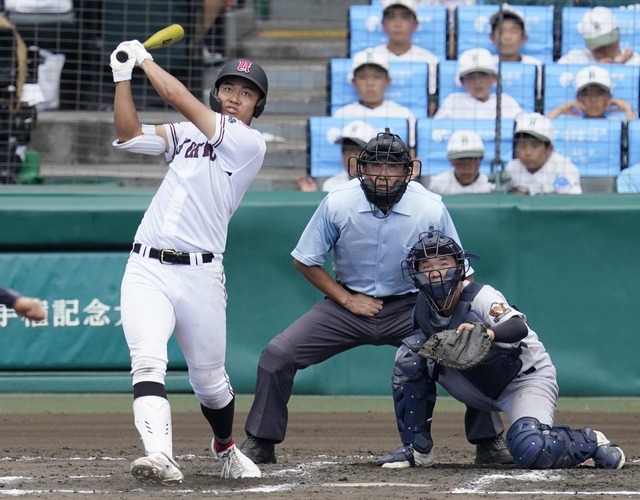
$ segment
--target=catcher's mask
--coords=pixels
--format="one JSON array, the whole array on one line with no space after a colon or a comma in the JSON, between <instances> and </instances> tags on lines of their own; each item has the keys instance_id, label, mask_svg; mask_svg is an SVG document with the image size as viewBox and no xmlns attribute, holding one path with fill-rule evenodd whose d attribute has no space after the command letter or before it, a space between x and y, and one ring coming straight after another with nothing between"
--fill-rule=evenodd
<instances>
[{"instance_id":1,"label":"catcher's mask","mask_svg":"<svg viewBox=\"0 0 640 500\"><path fill-rule=\"evenodd\" d=\"M210 93L209 98L210 108L217 112L221 112L221 102L218 96L218 89L223 80L232 76L236 76L241 77L253 83L260 91L262 95L255 105L253 116L256 118L260 116L265 108L268 89L268 80L266 74L260 65L248 59L235 59L225 64L221 69L217 77L213 88Z\"/></svg>"},{"instance_id":2,"label":"catcher's mask","mask_svg":"<svg viewBox=\"0 0 640 500\"><path fill-rule=\"evenodd\" d=\"M420 234L419 239L412 247L406 260L402 262L403 275L408 282L412 282L425 297L431 309L436 312L447 310L452 304L458 285L465 277L468 267L467 259L480 257L466 252L451 238L442 234L439 230L434 230L432 226L429 231ZM437 259L444 256L455 256L455 264L447 267L438 266L427 272L420 272L421 263L431 259Z\"/></svg>"},{"instance_id":3,"label":"catcher's mask","mask_svg":"<svg viewBox=\"0 0 640 500\"><path fill-rule=\"evenodd\" d=\"M410 159L409 149L399 136L391 133L390 129L386 127L385 132L379 133L376 137L371 139L356 159L356 176L359 180L367 200L371 204L372 212L376 217L384 218L388 216L394 205L400 201L414 172L414 167L420 168L420 161ZM379 217L376 207L384 214Z\"/></svg>"}]
</instances>

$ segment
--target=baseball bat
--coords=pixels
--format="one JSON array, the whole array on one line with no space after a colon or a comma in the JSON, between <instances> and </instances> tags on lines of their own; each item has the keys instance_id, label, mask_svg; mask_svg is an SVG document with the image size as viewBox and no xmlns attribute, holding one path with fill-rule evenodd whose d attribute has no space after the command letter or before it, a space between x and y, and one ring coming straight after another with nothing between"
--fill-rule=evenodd
<instances>
[{"instance_id":1,"label":"baseball bat","mask_svg":"<svg viewBox=\"0 0 640 500\"><path fill-rule=\"evenodd\" d=\"M184 36L184 30L182 26L178 24L173 24L158 31L149 37L143 44L146 49L150 50L162 47L167 47L180 41ZM123 51L118 51L115 58L120 62L126 62L128 58L127 52Z\"/></svg>"}]
</instances>

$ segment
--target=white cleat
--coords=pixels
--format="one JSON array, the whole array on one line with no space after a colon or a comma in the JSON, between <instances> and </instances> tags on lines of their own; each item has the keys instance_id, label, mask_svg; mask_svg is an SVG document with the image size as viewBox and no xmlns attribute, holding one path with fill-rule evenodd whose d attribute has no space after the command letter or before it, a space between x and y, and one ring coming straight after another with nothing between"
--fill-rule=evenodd
<instances>
[{"instance_id":1,"label":"white cleat","mask_svg":"<svg viewBox=\"0 0 640 500\"><path fill-rule=\"evenodd\" d=\"M171 458L160 452L139 458L132 462L130 470L132 475L141 483L150 483L166 485L171 485L180 484L183 480L183 475L180 471L176 462Z\"/></svg>"},{"instance_id":2,"label":"white cleat","mask_svg":"<svg viewBox=\"0 0 640 500\"><path fill-rule=\"evenodd\" d=\"M255 463L253 462L234 445L220 453L214 451L214 455L222 461L222 468L221 477L226 478L230 477L234 479L243 478L261 478L261 472Z\"/></svg>"}]
</instances>

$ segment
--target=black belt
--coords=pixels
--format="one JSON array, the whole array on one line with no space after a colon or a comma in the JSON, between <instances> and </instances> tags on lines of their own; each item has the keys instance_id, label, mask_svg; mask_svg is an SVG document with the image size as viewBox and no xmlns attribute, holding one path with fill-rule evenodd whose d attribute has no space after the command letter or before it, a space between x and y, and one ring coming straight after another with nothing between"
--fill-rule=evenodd
<instances>
[{"instance_id":1,"label":"black belt","mask_svg":"<svg viewBox=\"0 0 640 500\"><path fill-rule=\"evenodd\" d=\"M163 264L173 265L171 264L191 265L191 260L190 253L176 251L172 249L164 249L160 250L149 247L148 257L159 260ZM211 263L216 256L212 253L202 253L202 263ZM137 253L142 255L142 245L136 242L133 246L133 252Z\"/></svg>"},{"instance_id":2,"label":"black belt","mask_svg":"<svg viewBox=\"0 0 640 500\"><path fill-rule=\"evenodd\" d=\"M383 303L387 303L396 301L410 298L416 296L418 292L409 292L409 293L398 295L394 295L379 297L374 297L383 301ZM352 294L359 293L354 291L345 285L343 283L339 282L340 285Z\"/></svg>"}]
</instances>

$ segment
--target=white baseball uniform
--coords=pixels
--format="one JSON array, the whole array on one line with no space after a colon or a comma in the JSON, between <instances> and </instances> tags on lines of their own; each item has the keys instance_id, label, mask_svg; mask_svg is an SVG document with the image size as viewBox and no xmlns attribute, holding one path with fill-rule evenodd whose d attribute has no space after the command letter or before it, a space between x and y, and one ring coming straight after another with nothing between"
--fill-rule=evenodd
<instances>
[{"instance_id":1,"label":"white baseball uniform","mask_svg":"<svg viewBox=\"0 0 640 500\"><path fill-rule=\"evenodd\" d=\"M560 58L557 62L557 64L589 64L598 63L598 60L595 58L590 50L586 48L580 49L572 49ZM640 66L640 53L634 52L630 59L623 64L633 66Z\"/></svg>"},{"instance_id":2,"label":"white baseball uniform","mask_svg":"<svg viewBox=\"0 0 640 500\"><path fill-rule=\"evenodd\" d=\"M263 136L236 118L215 113L216 133L209 140L190 121L164 125L169 144L166 156L171 161L168 172L145 213L136 233L134 249L128 261L121 286L121 312L124 331L131 355L133 384L146 381L164 384L168 359L167 342L174 332L189 369L189 380L196 396L203 405L213 409L223 408L232 401L233 393L225 369L226 327L226 296L223 260L229 221L239 205L244 194L261 168L266 149ZM155 250L171 249L188 253L188 264L168 265L153 257Z\"/></svg>"},{"instance_id":3,"label":"white baseball uniform","mask_svg":"<svg viewBox=\"0 0 640 500\"><path fill-rule=\"evenodd\" d=\"M428 189L433 192L444 195L461 194L467 194L488 193L493 190L494 184L490 183L486 174L480 173L477 179L472 183L468 185L462 185L456 178L453 170L449 170L435 175L430 178Z\"/></svg>"},{"instance_id":4,"label":"white baseball uniform","mask_svg":"<svg viewBox=\"0 0 640 500\"><path fill-rule=\"evenodd\" d=\"M506 184L507 189L518 188L527 191L531 195L552 193L565 194L582 194L579 170L569 159L555 152L554 151L550 157L539 170L533 173L529 172L519 159L514 159L510 161L505 168L505 173L511 178Z\"/></svg>"},{"instance_id":5,"label":"white baseball uniform","mask_svg":"<svg viewBox=\"0 0 640 500\"><path fill-rule=\"evenodd\" d=\"M434 115L434 119L496 119L496 105L497 99L496 94L490 94L489 98L485 101L481 101L475 98L467 92L454 92L446 97ZM523 112L523 110L514 98L508 94L503 93L501 97L501 117L504 119L513 119L519 114Z\"/></svg>"}]
</instances>

